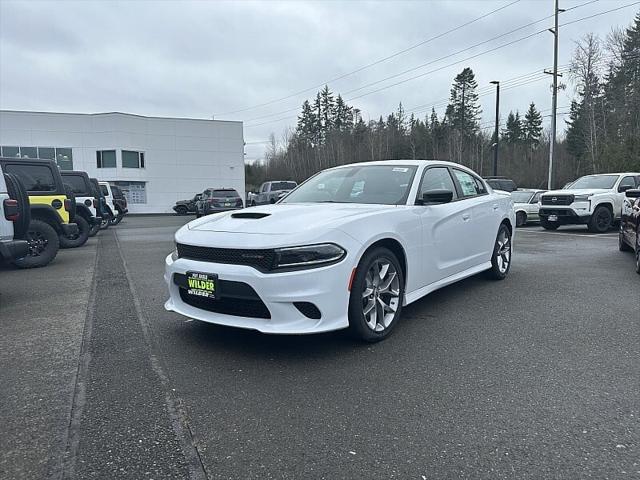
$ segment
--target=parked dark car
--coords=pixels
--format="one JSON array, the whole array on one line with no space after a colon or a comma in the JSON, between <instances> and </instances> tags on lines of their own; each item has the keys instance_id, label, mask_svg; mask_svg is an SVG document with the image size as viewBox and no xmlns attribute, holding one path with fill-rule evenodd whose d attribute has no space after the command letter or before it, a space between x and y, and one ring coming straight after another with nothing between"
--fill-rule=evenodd
<instances>
[{"instance_id":1,"label":"parked dark car","mask_svg":"<svg viewBox=\"0 0 640 480\"><path fill-rule=\"evenodd\" d=\"M201 199L203 195L202 193L197 193L193 198L186 200L181 200L177 201L173 208L174 211L179 215L185 215L189 214L196 213L196 203Z\"/></svg>"},{"instance_id":2,"label":"parked dark car","mask_svg":"<svg viewBox=\"0 0 640 480\"><path fill-rule=\"evenodd\" d=\"M500 190L508 192L512 192L517 190L517 186L514 180L504 177L496 176L494 177L485 177L486 182L495 190Z\"/></svg>"},{"instance_id":3,"label":"parked dark car","mask_svg":"<svg viewBox=\"0 0 640 480\"><path fill-rule=\"evenodd\" d=\"M244 205L241 197L235 189L219 189L209 188L204 191L201 198L196 205L196 216L199 217L213 213L232 210L242 209Z\"/></svg>"},{"instance_id":4,"label":"parked dark car","mask_svg":"<svg viewBox=\"0 0 640 480\"><path fill-rule=\"evenodd\" d=\"M640 274L640 189L630 189L625 192L625 196L622 207L619 237L619 249L622 251L630 251L634 252L635 256L636 271Z\"/></svg>"},{"instance_id":5,"label":"parked dark car","mask_svg":"<svg viewBox=\"0 0 640 480\"><path fill-rule=\"evenodd\" d=\"M297 183L293 181L270 181L262 184L258 193L251 196L250 206L270 204L276 203L280 198L290 191L297 187Z\"/></svg>"}]
</instances>

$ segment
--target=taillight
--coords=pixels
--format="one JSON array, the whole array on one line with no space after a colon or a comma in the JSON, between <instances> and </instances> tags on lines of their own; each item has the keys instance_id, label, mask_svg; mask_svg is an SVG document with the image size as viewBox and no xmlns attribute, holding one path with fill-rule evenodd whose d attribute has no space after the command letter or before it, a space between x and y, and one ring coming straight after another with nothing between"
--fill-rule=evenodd
<instances>
[{"instance_id":1,"label":"taillight","mask_svg":"<svg viewBox=\"0 0 640 480\"><path fill-rule=\"evenodd\" d=\"M4 205L4 211L6 220L10 221L15 222L19 219L19 214L18 201L14 199L5 199L3 203Z\"/></svg>"},{"instance_id":2,"label":"taillight","mask_svg":"<svg viewBox=\"0 0 640 480\"><path fill-rule=\"evenodd\" d=\"M242 207L243 205L242 199L238 198L236 202L236 206Z\"/></svg>"},{"instance_id":3,"label":"taillight","mask_svg":"<svg viewBox=\"0 0 640 480\"><path fill-rule=\"evenodd\" d=\"M67 212L70 212L71 210L72 205L71 204L71 200L69 199L65 199L64 202L64 207Z\"/></svg>"},{"instance_id":4,"label":"taillight","mask_svg":"<svg viewBox=\"0 0 640 480\"><path fill-rule=\"evenodd\" d=\"M93 207L97 209L98 207L98 203L97 199L94 198L93 201Z\"/></svg>"}]
</instances>

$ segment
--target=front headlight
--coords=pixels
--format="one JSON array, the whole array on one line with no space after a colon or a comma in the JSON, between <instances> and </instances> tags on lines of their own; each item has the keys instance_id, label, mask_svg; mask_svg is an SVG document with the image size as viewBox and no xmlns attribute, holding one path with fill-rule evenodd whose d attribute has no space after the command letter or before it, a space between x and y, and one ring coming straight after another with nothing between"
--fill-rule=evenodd
<instances>
[{"instance_id":1,"label":"front headlight","mask_svg":"<svg viewBox=\"0 0 640 480\"><path fill-rule=\"evenodd\" d=\"M320 244L304 246L280 248L275 250L275 256L274 269L301 268L319 266L338 261L343 258L346 253L344 249L337 245L329 243Z\"/></svg>"},{"instance_id":2,"label":"front headlight","mask_svg":"<svg viewBox=\"0 0 640 480\"><path fill-rule=\"evenodd\" d=\"M584 201L588 201L589 199L592 195L590 194L586 194L582 195L575 195L574 197L574 201L579 202Z\"/></svg>"}]
</instances>

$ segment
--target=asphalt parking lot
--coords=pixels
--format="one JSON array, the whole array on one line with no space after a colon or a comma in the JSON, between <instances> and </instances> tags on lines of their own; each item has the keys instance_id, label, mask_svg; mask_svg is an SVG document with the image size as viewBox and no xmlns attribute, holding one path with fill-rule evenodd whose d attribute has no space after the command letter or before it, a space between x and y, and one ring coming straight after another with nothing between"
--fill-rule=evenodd
<instances>
[{"instance_id":1,"label":"asphalt parking lot","mask_svg":"<svg viewBox=\"0 0 640 480\"><path fill-rule=\"evenodd\" d=\"M81 249L61 251L51 267L24 272L0 266L0 326L1 392L0 478L10 479L69 478L141 479L188 478L378 478L382 479L499 478L640 478L640 279L635 272L631 254L618 252L616 234L594 235L579 227L547 232L535 226L517 231L513 268L506 282L492 282L479 275L434 293L406 308L400 325L387 341L373 345L356 344L341 332L311 336L271 336L199 323L165 311L164 258L172 249L172 233L190 217L127 217L120 226L100 233Z\"/></svg>"}]
</instances>

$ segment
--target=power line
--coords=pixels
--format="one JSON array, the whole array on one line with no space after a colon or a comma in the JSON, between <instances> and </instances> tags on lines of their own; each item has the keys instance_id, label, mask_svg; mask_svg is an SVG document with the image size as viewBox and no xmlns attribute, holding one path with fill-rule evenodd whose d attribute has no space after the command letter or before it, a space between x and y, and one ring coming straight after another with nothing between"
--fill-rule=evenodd
<instances>
[{"instance_id":1,"label":"power line","mask_svg":"<svg viewBox=\"0 0 640 480\"><path fill-rule=\"evenodd\" d=\"M492 48L466 58L408 78L345 100L349 102L393 87L431 74L444 69L512 45L533 37L548 31L544 29ZM640 4L640 0L625 5L607 10L559 25L563 26L594 18L602 15ZM297 118L297 115L293 116L288 116L273 120L252 125L245 125L246 128L252 128L293 118ZM247 120L247 122L291 112L292 111L298 111L298 108L288 110ZM594 2L593 1L573 7L574 9ZM529 26L542 20L528 24Z\"/></svg>"},{"instance_id":2,"label":"power line","mask_svg":"<svg viewBox=\"0 0 640 480\"><path fill-rule=\"evenodd\" d=\"M429 38L411 46L351 71L326 81L318 85L301 90L283 97L260 104L232 111L224 112L215 115L229 115L259 108L283 101L288 99L320 88L325 85L342 79L396 57L421 46L436 40L494 14L515 4L522 0L515 0L509 3L480 16L476 18L437 35Z\"/></svg>"}]
</instances>

